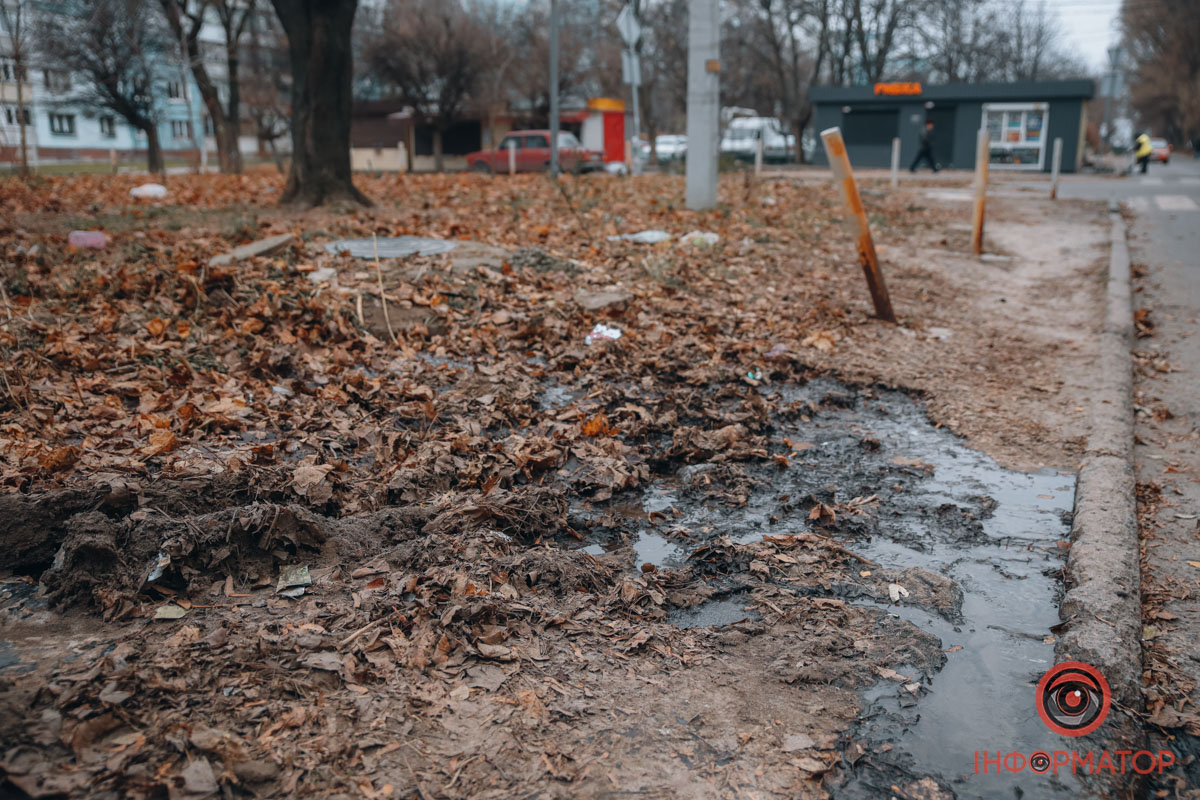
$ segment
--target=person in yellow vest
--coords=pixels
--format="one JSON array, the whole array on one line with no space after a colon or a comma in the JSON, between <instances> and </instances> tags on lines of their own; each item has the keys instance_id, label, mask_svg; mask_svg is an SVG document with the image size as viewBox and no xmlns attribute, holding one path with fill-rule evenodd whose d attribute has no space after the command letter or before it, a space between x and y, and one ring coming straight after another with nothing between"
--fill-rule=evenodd
<instances>
[{"instance_id":1,"label":"person in yellow vest","mask_svg":"<svg viewBox=\"0 0 1200 800\"><path fill-rule=\"evenodd\" d=\"M1153 151L1153 147L1151 143L1150 138L1145 132L1137 137L1136 142L1137 147L1136 152L1136 156L1137 162L1140 166L1140 173L1145 174L1148 169L1148 164Z\"/></svg>"}]
</instances>

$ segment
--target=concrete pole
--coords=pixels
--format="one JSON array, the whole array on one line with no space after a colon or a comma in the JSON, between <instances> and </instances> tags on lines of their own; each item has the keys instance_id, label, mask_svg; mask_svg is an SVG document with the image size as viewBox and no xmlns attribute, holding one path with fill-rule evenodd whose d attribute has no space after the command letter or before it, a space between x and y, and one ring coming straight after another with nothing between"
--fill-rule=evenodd
<instances>
[{"instance_id":1,"label":"concrete pole","mask_svg":"<svg viewBox=\"0 0 1200 800\"><path fill-rule=\"evenodd\" d=\"M869 222L852 171L840 129L835 127L821 132L822 143L836 183L840 186L856 238L856 248L868 285L877 317L893 324L897 321L878 261L869 228Z\"/></svg>"},{"instance_id":2,"label":"concrete pole","mask_svg":"<svg viewBox=\"0 0 1200 800\"><path fill-rule=\"evenodd\" d=\"M632 95L632 119L634 148L633 153L633 161L631 165L631 174L641 175L640 145L641 141L639 97L639 83L635 79L631 85ZM638 57L636 50L631 50L631 61L636 64ZM633 77L638 78L640 69L634 72Z\"/></svg>"},{"instance_id":3,"label":"concrete pole","mask_svg":"<svg viewBox=\"0 0 1200 800\"><path fill-rule=\"evenodd\" d=\"M560 127L559 98L559 59L558 0L551 0L549 53L550 113L550 170L552 177L558 177L559 171L558 134Z\"/></svg>"},{"instance_id":4,"label":"concrete pole","mask_svg":"<svg viewBox=\"0 0 1200 800\"><path fill-rule=\"evenodd\" d=\"M1062 147L1062 138L1056 138L1053 143L1052 162L1052 176L1050 198L1056 200L1061 163Z\"/></svg>"},{"instance_id":5,"label":"concrete pole","mask_svg":"<svg viewBox=\"0 0 1200 800\"><path fill-rule=\"evenodd\" d=\"M510 138L507 146L508 168L510 176L516 174L516 144L515 139Z\"/></svg>"},{"instance_id":6,"label":"concrete pole","mask_svg":"<svg viewBox=\"0 0 1200 800\"><path fill-rule=\"evenodd\" d=\"M892 141L891 162L891 186L894 190L898 187L898 183L900 156L900 147L901 143L899 138L895 137Z\"/></svg>"},{"instance_id":7,"label":"concrete pole","mask_svg":"<svg viewBox=\"0 0 1200 800\"><path fill-rule=\"evenodd\" d=\"M687 95L687 120L688 154L686 165L686 206L693 210L704 210L714 207L717 201L719 93L720 77L719 0L689 0Z\"/></svg>"},{"instance_id":8,"label":"concrete pole","mask_svg":"<svg viewBox=\"0 0 1200 800\"><path fill-rule=\"evenodd\" d=\"M988 168L990 157L990 147L987 128L980 128L977 137L977 147L975 171L973 216L972 223L972 250L977 255L981 255L983 251L983 236Z\"/></svg>"}]
</instances>

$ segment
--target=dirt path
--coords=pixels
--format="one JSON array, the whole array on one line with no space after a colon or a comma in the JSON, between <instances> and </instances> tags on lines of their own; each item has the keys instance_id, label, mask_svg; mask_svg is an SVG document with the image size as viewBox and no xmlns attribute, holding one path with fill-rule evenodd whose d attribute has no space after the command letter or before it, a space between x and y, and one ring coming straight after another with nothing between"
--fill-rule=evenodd
<instances>
[{"instance_id":1,"label":"dirt path","mask_svg":"<svg viewBox=\"0 0 1200 800\"><path fill-rule=\"evenodd\" d=\"M939 762L912 732L921 713L934 720L987 672L1000 703L1022 696L1051 644L1057 566L1083 424L1080 402L1104 255L1103 211L1009 192L995 198L988 261L964 256L966 206L955 199L867 188L901 329L870 319L867 295L836 225L833 193L786 184L725 186L729 210L700 216L677 210L678 180L572 182L568 214L540 182L426 179L403 186L404 205L370 218L311 217L302 223L318 240L225 272L196 269L227 223L163 214L146 235L117 234L117 258L57 252L76 273L26 255L9 290L24 313L4 329L11 390L5 404L0 534L18 562L0 585L0 729L4 780L32 796L614 797L871 796L978 796L994 789L969 777L971 731ZM459 234L502 247L373 266L319 250L319 240L374 231L450 236ZM607 243L601 236L646 227L721 230L714 250ZM13 247L56 236L60 212L26 210ZM616 343L582 344L596 321L624 331ZM394 305L385 319L371 292L382 278ZM263 212L257 234L299 225ZM1024 783L1036 797L1070 788ZM332 266L336 280L309 279Z\"/></svg>"}]
</instances>

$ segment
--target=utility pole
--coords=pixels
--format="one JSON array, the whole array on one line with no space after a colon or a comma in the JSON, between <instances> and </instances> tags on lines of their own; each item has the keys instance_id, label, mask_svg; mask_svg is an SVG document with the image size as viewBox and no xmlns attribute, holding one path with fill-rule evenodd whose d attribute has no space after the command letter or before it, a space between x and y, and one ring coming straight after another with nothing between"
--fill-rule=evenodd
<instances>
[{"instance_id":1,"label":"utility pole","mask_svg":"<svg viewBox=\"0 0 1200 800\"><path fill-rule=\"evenodd\" d=\"M1111 137L1110 108L1113 99L1117 93L1119 80L1119 69L1122 52L1121 46L1113 46L1107 49L1110 70L1102 84L1104 100L1102 150L1111 151L1110 141Z\"/></svg>"},{"instance_id":2,"label":"utility pole","mask_svg":"<svg viewBox=\"0 0 1200 800\"><path fill-rule=\"evenodd\" d=\"M641 36L641 28L637 18L638 0L628 0L617 18L616 24L625 46L622 55L623 82L630 84L632 101L632 133L629 139L631 155L629 169L632 174L641 174L640 151L640 108L639 104L640 62L638 47Z\"/></svg>"},{"instance_id":3,"label":"utility pole","mask_svg":"<svg viewBox=\"0 0 1200 800\"><path fill-rule=\"evenodd\" d=\"M558 0L551 0L550 11L549 72L550 98L550 172L552 177L557 178L559 174L559 152L558 143L560 123L559 98L559 37Z\"/></svg>"},{"instance_id":4,"label":"utility pole","mask_svg":"<svg viewBox=\"0 0 1200 800\"><path fill-rule=\"evenodd\" d=\"M719 99L720 77L719 26L719 0L689 0L687 96L687 123L688 151L686 167L686 206L693 210L706 210L716 205L717 197Z\"/></svg>"}]
</instances>

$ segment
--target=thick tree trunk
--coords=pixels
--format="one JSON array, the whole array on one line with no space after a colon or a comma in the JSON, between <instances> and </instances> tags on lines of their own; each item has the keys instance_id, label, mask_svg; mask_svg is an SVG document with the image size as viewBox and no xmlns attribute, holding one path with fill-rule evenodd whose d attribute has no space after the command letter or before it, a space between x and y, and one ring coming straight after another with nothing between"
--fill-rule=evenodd
<instances>
[{"instance_id":1,"label":"thick tree trunk","mask_svg":"<svg viewBox=\"0 0 1200 800\"><path fill-rule=\"evenodd\" d=\"M17 122L19 129L20 155L20 171L22 175L29 175L28 157L27 132L26 128L23 84L24 76L24 58L15 59L17 104Z\"/></svg>"},{"instance_id":2,"label":"thick tree trunk","mask_svg":"<svg viewBox=\"0 0 1200 800\"><path fill-rule=\"evenodd\" d=\"M288 38L293 80L291 111L291 128L293 148L291 168L281 203L309 207L340 201L369 205L370 201L353 186L350 165L350 130L352 75L351 31L358 0L271 0Z\"/></svg>"},{"instance_id":3,"label":"thick tree trunk","mask_svg":"<svg viewBox=\"0 0 1200 800\"><path fill-rule=\"evenodd\" d=\"M229 158L229 172L239 173L243 172L243 161L239 146L240 132L240 95L238 47L237 41L227 41L226 45L227 53L227 65L229 97L225 122L225 133Z\"/></svg>"},{"instance_id":4,"label":"thick tree trunk","mask_svg":"<svg viewBox=\"0 0 1200 800\"><path fill-rule=\"evenodd\" d=\"M159 137L158 126L152 123L143 129L147 136L147 149L148 169L149 173L161 175L165 173L165 166Z\"/></svg>"}]
</instances>

